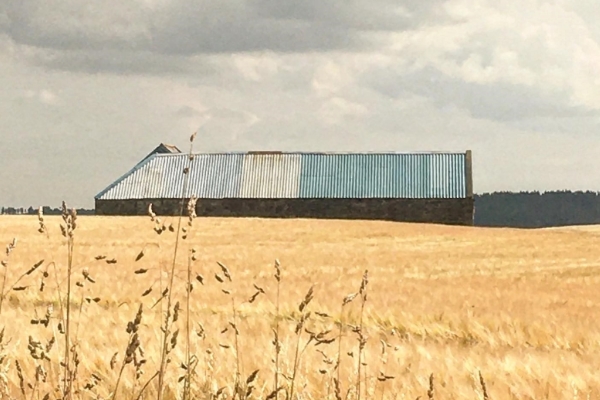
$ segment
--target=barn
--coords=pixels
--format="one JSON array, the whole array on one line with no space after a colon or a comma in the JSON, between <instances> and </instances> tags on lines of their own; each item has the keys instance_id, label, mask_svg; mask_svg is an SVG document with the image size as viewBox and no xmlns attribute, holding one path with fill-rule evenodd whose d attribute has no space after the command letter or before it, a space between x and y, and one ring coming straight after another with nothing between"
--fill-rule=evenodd
<instances>
[{"instance_id":1,"label":"barn","mask_svg":"<svg viewBox=\"0 0 600 400\"><path fill-rule=\"evenodd\" d=\"M175 147L161 144L128 172L95 196L95 211L97 215L145 215L150 202L158 215L178 215L182 198L197 197L197 216L295 218L355 219L437 223L459 225L473 225L474 211L471 152L381 153L336 153L268 152L218 153L184 154Z\"/></svg>"}]
</instances>

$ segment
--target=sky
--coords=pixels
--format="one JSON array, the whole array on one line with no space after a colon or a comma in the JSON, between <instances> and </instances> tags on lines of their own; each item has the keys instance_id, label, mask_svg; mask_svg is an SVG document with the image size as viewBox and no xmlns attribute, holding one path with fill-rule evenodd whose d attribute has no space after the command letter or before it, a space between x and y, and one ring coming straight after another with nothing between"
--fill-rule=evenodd
<instances>
[{"instance_id":1,"label":"sky","mask_svg":"<svg viewBox=\"0 0 600 400\"><path fill-rule=\"evenodd\" d=\"M473 151L474 192L533 190L600 190L600 23L600 3L596 0L403 0L107 0L91 2L76 0L1 0L0 11L0 205L22 206L59 205L63 199L71 206L92 208L95 195L131 168L162 141L187 150L189 136L197 130L196 152L263 150L302 151Z\"/></svg>"}]
</instances>

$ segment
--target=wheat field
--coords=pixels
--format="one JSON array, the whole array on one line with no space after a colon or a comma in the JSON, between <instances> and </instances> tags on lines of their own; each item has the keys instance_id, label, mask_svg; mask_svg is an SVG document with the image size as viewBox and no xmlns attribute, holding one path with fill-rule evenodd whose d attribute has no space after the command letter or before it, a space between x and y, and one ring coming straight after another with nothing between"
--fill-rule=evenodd
<instances>
[{"instance_id":1,"label":"wheat field","mask_svg":"<svg viewBox=\"0 0 600 400\"><path fill-rule=\"evenodd\" d=\"M374 399L487 399L571 399L600 398L600 290L600 230L594 227L529 230L479 228L381 222L197 218L179 243L172 297L183 305L174 327L181 330L166 371L165 399L181 398L187 315L184 311L188 260L193 272L190 312L190 352L197 361L191 384L194 398L231 398L237 371L244 381L257 369L250 398L266 398L274 389L275 361L273 326L280 320L280 385L285 387L277 397L284 399L296 365L294 398L305 399ZM157 382L149 378L159 369L165 300L158 302L172 266L176 234L168 229L157 235L150 217L78 217L74 240L71 336L77 352L76 398L110 398L128 345L127 325L144 305L138 334L146 363L139 367L124 365L117 398L156 398ZM64 297L68 248L59 228L61 217L45 217L47 233L38 233L38 220L31 216L1 216L0 237L3 246L17 240L0 272L0 279L6 277L0 327L5 330L0 348L0 394L8 398L59 398L60 366L65 346L58 325L61 319L59 293ZM369 272L363 324L365 342L358 376L359 340L350 327L360 323L361 303L357 297L342 309L343 298L359 290L365 269ZM299 338L294 331L301 314L297 308L314 284L314 297L305 309L311 311ZM280 309L276 314L275 259L281 264ZM333 343L308 342L310 333L322 332ZM35 346L48 350L40 361L31 356ZM54 310L47 327L42 322L50 304ZM162 218L164 225L177 227L177 218ZM230 270L231 283L216 262L220 262ZM43 260L31 274L25 272ZM299 342L301 357L294 357ZM340 377L336 392L333 378ZM339 370L334 369L339 354ZM340 342L339 326L344 327Z\"/></svg>"}]
</instances>

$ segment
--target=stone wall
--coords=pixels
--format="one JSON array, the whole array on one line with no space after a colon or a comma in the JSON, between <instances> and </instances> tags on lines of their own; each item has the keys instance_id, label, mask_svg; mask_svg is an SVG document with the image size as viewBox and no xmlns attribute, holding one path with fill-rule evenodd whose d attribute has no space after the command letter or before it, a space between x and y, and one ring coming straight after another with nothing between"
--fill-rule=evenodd
<instances>
[{"instance_id":1,"label":"stone wall","mask_svg":"<svg viewBox=\"0 0 600 400\"><path fill-rule=\"evenodd\" d=\"M474 198L456 199L239 199L199 199L197 203L197 216L223 217L304 218L383 220L411 222L424 222L457 225L473 225L474 209ZM96 215L147 215L148 204L152 202L154 212L158 215L178 215L182 201L175 199L151 199L133 200L96 200Z\"/></svg>"}]
</instances>

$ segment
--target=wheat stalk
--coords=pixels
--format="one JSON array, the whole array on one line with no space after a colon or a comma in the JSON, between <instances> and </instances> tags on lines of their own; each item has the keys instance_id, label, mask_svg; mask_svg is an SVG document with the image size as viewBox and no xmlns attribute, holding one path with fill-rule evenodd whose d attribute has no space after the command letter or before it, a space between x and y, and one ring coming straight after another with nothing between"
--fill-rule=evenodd
<instances>
[{"instance_id":1,"label":"wheat stalk","mask_svg":"<svg viewBox=\"0 0 600 400\"><path fill-rule=\"evenodd\" d=\"M65 225L60 225L62 234L67 240L67 284L66 307L65 341L64 356L64 397L68 400L72 399L72 394L73 378L71 368L71 361L69 353L71 350L70 338L71 312L71 300L72 292L71 279L73 264L74 240L74 232L77 226L77 217L75 209L68 210L65 202L63 200L62 205L62 218Z\"/></svg>"},{"instance_id":2,"label":"wheat stalk","mask_svg":"<svg viewBox=\"0 0 600 400\"><path fill-rule=\"evenodd\" d=\"M192 286L191 269L192 262L195 258L195 249L188 250L188 254L186 291L186 334L185 357L185 361L186 369L184 385L184 400L190 400L191 380L191 371L192 371L190 351L191 341L191 327L190 306ZM189 219L188 222L189 229L193 226L193 222L196 217L196 203L197 199L193 195L188 202L187 210Z\"/></svg>"},{"instance_id":3,"label":"wheat stalk","mask_svg":"<svg viewBox=\"0 0 600 400\"><path fill-rule=\"evenodd\" d=\"M189 181L189 176L191 165L193 158L193 143L196 136L195 132L190 138L189 162L187 167L183 169L184 181L182 187L181 202L176 231L176 237L171 268L167 290L167 317L165 322L159 372L158 379L158 400L163 400L164 380L165 373L168 341L168 337L170 332L169 314L172 302L172 291L175 272L176 261L179 245L179 241L181 233L181 227L182 219L185 203L186 194Z\"/></svg>"},{"instance_id":4,"label":"wheat stalk","mask_svg":"<svg viewBox=\"0 0 600 400\"><path fill-rule=\"evenodd\" d=\"M281 348L281 344L279 340L280 334L280 297L281 275L281 269L280 264L278 260L276 260L274 265L275 271L274 277L276 281L277 288L276 297L276 306L275 323L274 338L273 342L275 353L275 372L273 392L275 398L279 397L277 396L280 389L279 385L280 357Z\"/></svg>"},{"instance_id":5,"label":"wheat stalk","mask_svg":"<svg viewBox=\"0 0 600 400\"><path fill-rule=\"evenodd\" d=\"M293 369L291 382L291 386L289 395L289 399L293 400L296 379L300 361L301 354L300 349L300 343L302 331L306 322L309 318L311 314L310 312L305 312L306 307L309 305L313 298L313 291L315 287L311 286L304 298L299 305L298 309L301 314L296 326L295 331L296 337L295 352L293 364ZM312 341L312 335L311 337L304 348Z\"/></svg>"},{"instance_id":6,"label":"wheat stalk","mask_svg":"<svg viewBox=\"0 0 600 400\"><path fill-rule=\"evenodd\" d=\"M357 333L359 337L358 369L357 378L357 396L358 400L360 400L361 396L361 371L363 351L366 344L366 339L363 333L363 325L364 309L367 298L368 272L368 270L365 270L360 286L359 293L361 296L361 304L359 326L357 330Z\"/></svg>"},{"instance_id":7,"label":"wheat stalk","mask_svg":"<svg viewBox=\"0 0 600 400\"><path fill-rule=\"evenodd\" d=\"M6 259L1 262L0 261L0 265L4 268L3 280L2 285L0 292L0 316L2 313L3 304L5 297L5 290L8 272L8 263L9 263L8 259L10 255L15 248L17 243L17 239L13 238L12 242L7 245L6 250Z\"/></svg>"}]
</instances>

